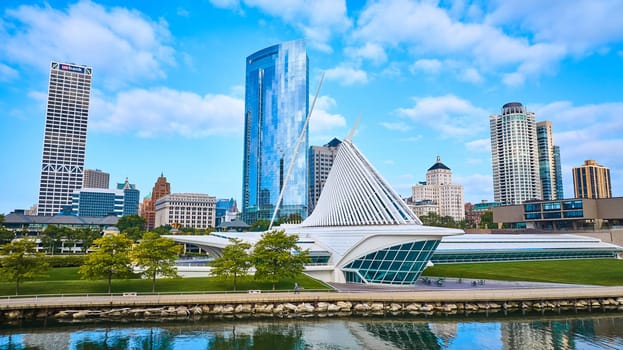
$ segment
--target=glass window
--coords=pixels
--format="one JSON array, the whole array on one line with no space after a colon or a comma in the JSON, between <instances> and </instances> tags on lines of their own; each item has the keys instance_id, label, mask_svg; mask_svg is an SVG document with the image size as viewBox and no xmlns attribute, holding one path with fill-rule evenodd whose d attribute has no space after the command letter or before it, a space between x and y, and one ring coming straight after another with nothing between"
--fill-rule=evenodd
<instances>
[{"instance_id":1,"label":"glass window","mask_svg":"<svg viewBox=\"0 0 623 350\"><path fill-rule=\"evenodd\" d=\"M550 202L548 203L543 203L543 208L545 211L554 210L560 210L561 208L561 203L559 202Z\"/></svg>"}]
</instances>

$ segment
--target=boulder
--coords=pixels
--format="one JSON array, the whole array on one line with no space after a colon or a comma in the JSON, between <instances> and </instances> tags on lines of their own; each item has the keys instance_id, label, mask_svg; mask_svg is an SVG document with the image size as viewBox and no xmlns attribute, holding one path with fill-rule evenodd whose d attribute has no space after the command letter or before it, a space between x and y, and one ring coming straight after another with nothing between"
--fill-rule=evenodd
<instances>
[{"instance_id":1,"label":"boulder","mask_svg":"<svg viewBox=\"0 0 623 350\"><path fill-rule=\"evenodd\" d=\"M372 303L370 306L370 310L374 312L384 311L384 305L381 303Z\"/></svg>"},{"instance_id":2,"label":"boulder","mask_svg":"<svg viewBox=\"0 0 623 350\"><path fill-rule=\"evenodd\" d=\"M14 311L9 311L5 313L5 317L9 320L14 320L22 318L22 311L20 310L12 310ZM58 318L59 318L68 317L66 316L60 317L56 316ZM61 313L59 311L59 313L57 315Z\"/></svg>"},{"instance_id":3,"label":"boulder","mask_svg":"<svg viewBox=\"0 0 623 350\"><path fill-rule=\"evenodd\" d=\"M349 302L339 301L335 304L339 307L340 310L345 311L350 311L352 307L352 304Z\"/></svg>"},{"instance_id":4,"label":"boulder","mask_svg":"<svg viewBox=\"0 0 623 350\"><path fill-rule=\"evenodd\" d=\"M222 307L221 314L230 315L228 314L233 314L235 311L234 307L231 305L226 305Z\"/></svg>"},{"instance_id":5,"label":"boulder","mask_svg":"<svg viewBox=\"0 0 623 350\"><path fill-rule=\"evenodd\" d=\"M80 311L73 314L72 317L74 319L82 319L86 318L89 314L89 311L83 310L85 311Z\"/></svg>"},{"instance_id":6,"label":"boulder","mask_svg":"<svg viewBox=\"0 0 623 350\"><path fill-rule=\"evenodd\" d=\"M330 304L327 305L327 311L330 312L337 312L341 309L340 308L338 305L330 303Z\"/></svg>"},{"instance_id":7,"label":"boulder","mask_svg":"<svg viewBox=\"0 0 623 350\"><path fill-rule=\"evenodd\" d=\"M251 304L240 304L235 307L234 312L238 314L239 313L252 313L253 309Z\"/></svg>"},{"instance_id":8,"label":"boulder","mask_svg":"<svg viewBox=\"0 0 623 350\"><path fill-rule=\"evenodd\" d=\"M319 302L316 304L315 311L318 312L326 312L328 309L329 303L325 302Z\"/></svg>"},{"instance_id":9,"label":"boulder","mask_svg":"<svg viewBox=\"0 0 623 350\"><path fill-rule=\"evenodd\" d=\"M354 305L353 310L359 312L363 312L368 311L370 310L370 306L368 304L364 303L358 303Z\"/></svg>"},{"instance_id":10,"label":"boulder","mask_svg":"<svg viewBox=\"0 0 623 350\"><path fill-rule=\"evenodd\" d=\"M297 310L297 306L291 303L286 303L284 304L283 305L284 309L288 311L289 312L296 312Z\"/></svg>"},{"instance_id":11,"label":"boulder","mask_svg":"<svg viewBox=\"0 0 623 350\"><path fill-rule=\"evenodd\" d=\"M391 312L396 312L402 310L402 305L397 303L391 303L388 308Z\"/></svg>"}]
</instances>

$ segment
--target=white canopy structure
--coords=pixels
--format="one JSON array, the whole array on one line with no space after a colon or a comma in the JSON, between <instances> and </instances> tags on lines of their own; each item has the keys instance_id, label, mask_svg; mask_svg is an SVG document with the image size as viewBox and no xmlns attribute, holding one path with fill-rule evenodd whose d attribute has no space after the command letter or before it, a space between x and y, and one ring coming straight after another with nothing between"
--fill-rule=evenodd
<instances>
[{"instance_id":1,"label":"white canopy structure","mask_svg":"<svg viewBox=\"0 0 623 350\"><path fill-rule=\"evenodd\" d=\"M300 224L282 225L276 229L283 229L288 234L296 234L299 238L298 244L304 249L309 249L312 262L304 272L326 282L345 282L402 285L415 284L443 236L463 234L462 230L423 226L417 217L355 146L349 136L340 146L327 180L313 213ZM226 233L220 232L205 236L168 236L181 243L188 243L200 246L216 256L220 255L219 250L227 244L229 239L236 237L253 244L261 238L261 233Z\"/></svg>"}]
</instances>

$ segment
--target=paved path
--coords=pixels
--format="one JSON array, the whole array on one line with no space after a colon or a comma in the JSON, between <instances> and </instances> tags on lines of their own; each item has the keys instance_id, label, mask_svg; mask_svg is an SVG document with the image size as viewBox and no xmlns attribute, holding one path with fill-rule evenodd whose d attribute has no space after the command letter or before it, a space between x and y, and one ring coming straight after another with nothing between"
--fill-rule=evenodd
<instances>
[{"instance_id":1,"label":"paved path","mask_svg":"<svg viewBox=\"0 0 623 350\"><path fill-rule=\"evenodd\" d=\"M321 301L330 302L344 301L359 302L469 302L539 300L570 299L623 298L623 286L611 287L589 287L581 286L552 288L548 286L517 288L478 288L450 289L442 287L431 289L374 290L342 292L304 292L297 294L291 293L224 294L137 295L133 296L72 296L0 299L0 310L31 309L61 308L68 309L72 308L107 307L143 307L172 305L185 305L257 303L286 303L317 302Z\"/></svg>"}]
</instances>

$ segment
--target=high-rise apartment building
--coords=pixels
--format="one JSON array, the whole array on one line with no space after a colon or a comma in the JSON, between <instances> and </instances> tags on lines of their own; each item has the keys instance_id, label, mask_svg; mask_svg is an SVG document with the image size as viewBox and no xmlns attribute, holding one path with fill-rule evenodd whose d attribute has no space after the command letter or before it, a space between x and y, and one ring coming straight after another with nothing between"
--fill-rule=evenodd
<instances>
[{"instance_id":1,"label":"high-rise apartment building","mask_svg":"<svg viewBox=\"0 0 623 350\"><path fill-rule=\"evenodd\" d=\"M99 169L91 170L93 169L85 169L83 176L83 183L82 188L100 188L105 189L109 188L109 182L110 174L102 171Z\"/></svg>"},{"instance_id":2,"label":"high-rise apartment building","mask_svg":"<svg viewBox=\"0 0 623 350\"><path fill-rule=\"evenodd\" d=\"M586 160L582 166L574 167L573 172L574 192L575 198L590 198L594 199L607 198L612 198L611 186L610 169L599 164L594 160Z\"/></svg>"},{"instance_id":3,"label":"high-rise apartment building","mask_svg":"<svg viewBox=\"0 0 623 350\"><path fill-rule=\"evenodd\" d=\"M451 169L441 162L439 155L435 164L429 168L426 174L426 182L417 184L412 187L412 196L411 201L416 208L420 204L429 208L432 204L437 207L436 213L442 216L450 216L456 221L460 221L465 219L464 195L464 190L462 185L452 183L452 174Z\"/></svg>"},{"instance_id":4,"label":"high-rise apartment building","mask_svg":"<svg viewBox=\"0 0 623 350\"><path fill-rule=\"evenodd\" d=\"M542 189L542 199L549 200L562 199L563 194L560 164L560 152L558 147L554 145L553 140L552 126L550 121L543 121L536 124L539 162L539 172Z\"/></svg>"},{"instance_id":5,"label":"high-rise apartment building","mask_svg":"<svg viewBox=\"0 0 623 350\"><path fill-rule=\"evenodd\" d=\"M560 147L558 146L554 146L554 157L556 173L555 178L556 184L555 189L556 187L556 198L559 199L564 199L563 183L562 176L562 170L560 154Z\"/></svg>"},{"instance_id":6,"label":"high-rise apartment building","mask_svg":"<svg viewBox=\"0 0 623 350\"><path fill-rule=\"evenodd\" d=\"M270 220L280 195L280 191L285 188L278 215L298 214L304 219L307 214L307 158L308 140L305 120L309 109L308 94L308 60L304 41L298 40L271 46L254 53L246 58L244 156L243 165L242 208L243 219L248 223L261 219ZM299 136L304 130L305 134L286 186L284 187L289 166L293 161L295 147Z\"/></svg>"},{"instance_id":7,"label":"high-rise apartment building","mask_svg":"<svg viewBox=\"0 0 623 350\"><path fill-rule=\"evenodd\" d=\"M494 200L504 205L519 204L527 200L542 198L542 189L539 171L538 147L535 114L527 111L521 103L515 102L504 104L501 115L490 115L490 124L493 184L494 188Z\"/></svg>"},{"instance_id":8,"label":"high-rise apartment building","mask_svg":"<svg viewBox=\"0 0 623 350\"><path fill-rule=\"evenodd\" d=\"M335 138L328 143L322 146L310 146L308 158L309 162L308 171L309 169L309 175L308 179L309 183L308 199L309 207L309 215L313 211L326 181L341 141Z\"/></svg>"},{"instance_id":9,"label":"high-rise apartment building","mask_svg":"<svg viewBox=\"0 0 623 350\"><path fill-rule=\"evenodd\" d=\"M215 228L216 208L216 197L210 196L206 194L192 193L174 193L162 197L155 201L156 214L155 223L156 227L167 225L180 228L191 228L200 229Z\"/></svg>"},{"instance_id":10,"label":"high-rise apartment building","mask_svg":"<svg viewBox=\"0 0 623 350\"><path fill-rule=\"evenodd\" d=\"M113 215L118 217L128 215L137 215L138 211L139 197L140 193L135 184L130 184L128 180L123 183L118 183L116 189L100 188L82 188L73 192L72 197L72 212L78 216L104 216Z\"/></svg>"},{"instance_id":11,"label":"high-rise apartment building","mask_svg":"<svg viewBox=\"0 0 623 350\"><path fill-rule=\"evenodd\" d=\"M70 207L72 203L72 192L81 188L83 181L88 114L92 79L92 68L84 66L55 62L51 63L45 125L38 205L38 215L52 216L58 213L65 207Z\"/></svg>"},{"instance_id":12,"label":"high-rise apartment building","mask_svg":"<svg viewBox=\"0 0 623 350\"><path fill-rule=\"evenodd\" d=\"M146 197L143 202L141 206L140 215L145 219L146 223L146 229L150 230L156 227L155 224L155 204L157 200L167 195L171 194L170 184L162 173L155 183L153 188L151 194Z\"/></svg>"}]
</instances>

